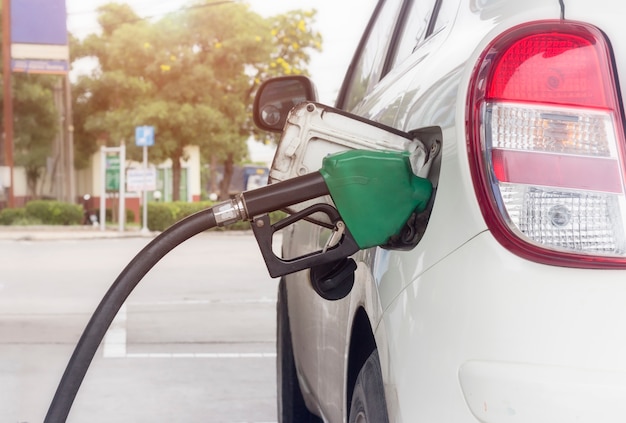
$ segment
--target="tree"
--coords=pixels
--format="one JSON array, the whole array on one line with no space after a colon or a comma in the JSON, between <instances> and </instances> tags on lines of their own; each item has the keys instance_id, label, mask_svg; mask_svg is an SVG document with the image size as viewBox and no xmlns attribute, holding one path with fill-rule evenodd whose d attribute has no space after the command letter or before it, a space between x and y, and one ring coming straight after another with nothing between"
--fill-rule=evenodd
<instances>
[{"instance_id":1,"label":"tree","mask_svg":"<svg viewBox=\"0 0 626 423\"><path fill-rule=\"evenodd\" d=\"M234 164L244 158L247 152L246 141L253 133L259 138L267 138L266 134L257 134L251 120L251 110L253 95L262 81L273 76L296 74L307 74L307 67L310 59L309 50L321 50L321 35L313 30L315 11L294 11L251 24L250 12L241 12L229 5L220 7L225 14L212 13L213 9L204 9L190 16L190 28L196 36L196 44L202 46L202 50L207 52L205 64L215 70L217 79L214 90L222 95L223 102L219 108L228 119L228 128L221 135L222 142L219 147L204 150L207 161L214 165L218 160L223 163L224 174L219 191L222 199L227 196Z\"/></svg>"},{"instance_id":2,"label":"tree","mask_svg":"<svg viewBox=\"0 0 626 423\"><path fill-rule=\"evenodd\" d=\"M299 72L308 59L303 46L314 46L322 40L308 29L307 16L303 12L291 17L297 21L289 23L289 15L283 21L293 29L282 30L275 27L279 21L267 21L241 3L222 4L205 1L152 23L141 19L126 5L108 4L99 9L102 34L89 37L76 48L81 56L94 56L100 64L97 71L80 79L75 87L75 137L78 152L87 153L96 151L97 141L116 144L121 140L134 138L134 126L149 125L156 127L156 141L150 152L152 160L173 159L173 198L179 199L180 161L187 145L199 145L205 158L222 161L227 167L243 159L246 153L245 142L251 133L250 114L251 95L255 89L255 81L266 75ZM139 149L131 146L128 151L130 157L139 157ZM299 35L304 41L297 41Z\"/></svg>"},{"instance_id":3,"label":"tree","mask_svg":"<svg viewBox=\"0 0 626 423\"><path fill-rule=\"evenodd\" d=\"M14 121L15 164L24 167L26 172L28 192L31 198L36 198L40 195L37 191L38 183L46 167L48 159L51 155L53 142L59 128L58 122L59 116L54 102L53 91L59 80L59 76L25 74L15 74L14 79L13 101Z\"/></svg>"},{"instance_id":4,"label":"tree","mask_svg":"<svg viewBox=\"0 0 626 423\"><path fill-rule=\"evenodd\" d=\"M252 101L254 94L262 82L273 77L288 75L308 75L308 67L310 60L310 52L322 50L322 35L313 29L317 12L314 8L312 11L295 10L269 18L271 27L270 40L273 46L270 58L267 62L260 63L254 70L254 76L248 94L248 101ZM254 133L256 138L266 143L276 141L275 134L265 132L259 133L250 122L250 131Z\"/></svg>"},{"instance_id":5,"label":"tree","mask_svg":"<svg viewBox=\"0 0 626 423\"><path fill-rule=\"evenodd\" d=\"M134 139L134 127L142 125L155 126L157 142L149 150L153 160L162 161L171 157L173 165L174 199L179 199L180 159L184 157L184 150L187 145L202 145L208 136L219 128L224 118L204 97L197 87L206 86L212 78L211 71L193 67L193 48L182 30L186 27L179 16L173 15L155 24L139 19L128 6L110 4L100 8L99 22L103 28L102 35L88 37L80 48L81 54L95 56L100 64L98 71L79 80L76 89L76 105L80 150L88 154L93 153L97 145L94 140L109 144L117 144L123 140ZM138 158L140 151L129 144L128 152L130 157Z\"/></svg>"}]
</instances>

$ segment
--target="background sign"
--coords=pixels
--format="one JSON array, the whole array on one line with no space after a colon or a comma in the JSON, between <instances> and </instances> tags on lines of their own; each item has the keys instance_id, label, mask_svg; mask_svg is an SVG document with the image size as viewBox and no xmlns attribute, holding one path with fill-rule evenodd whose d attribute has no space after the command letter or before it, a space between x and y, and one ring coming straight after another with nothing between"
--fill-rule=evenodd
<instances>
[{"instance_id":1,"label":"background sign","mask_svg":"<svg viewBox=\"0 0 626 423\"><path fill-rule=\"evenodd\" d=\"M154 126L140 126L135 128L135 135L136 145L142 147L154 146Z\"/></svg>"},{"instance_id":2,"label":"background sign","mask_svg":"<svg viewBox=\"0 0 626 423\"><path fill-rule=\"evenodd\" d=\"M105 186L107 191L118 191L120 183L120 157L117 155L107 155L106 158Z\"/></svg>"},{"instance_id":3,"label":"background sign","mask_svg":"<svg viewBox=\"0 0 626 423\"><path fill-rule=\"evenodd\" d=\"M148 191L152 191L156 190L156 169L152 168L147 169L128 169L126 179L127 191L132 192Z\"/></svg>"},{"instance_id":4,"label":"background sign","mask_svg":"<svg viewBox=\"0 0 626 423\"><path fill-rule=\"evenodd\" d=\"M66 23L67 19L65 0L10 0L11 24L11 46L12 70L18 72L47 73L55 73L66 74L69 69L69 52L67 27Z\"/></svg>"}]
</instances>

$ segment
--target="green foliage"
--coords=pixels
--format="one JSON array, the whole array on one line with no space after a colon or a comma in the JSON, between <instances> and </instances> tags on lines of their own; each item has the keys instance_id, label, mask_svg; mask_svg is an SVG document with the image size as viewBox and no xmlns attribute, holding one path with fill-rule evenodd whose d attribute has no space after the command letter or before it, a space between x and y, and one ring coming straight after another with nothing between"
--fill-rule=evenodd
<instances>
[{"instance_id":1,"label":"green foliage","mask_svg":"<svg viewBox=\"0 0 626 423\"><path fill-rule=\"evenodd\" d=\"M149 202L147 206L147 224L149 229L153 231L162 231L172 225L176 220L176 210L170 205L173 203Z\"/></svg>"},{"instance_id":2,"label":"green foliage","mask_svg":"<svg viewBox=\"0 0 626 423\"><path fill-rule=\"evenodd\" d=\"M82 223L83 215L83 209L81 205L66 203L58 201L44 200L35 200L26 204L26 215L40 220L43 224L60 225L76 225Z\"/></svg>"},{"instance_id":3,"label":"green foliage","mask_svg":"<svg viewBox=\"0 0 626 423\"><path fill-rule=\"evenodd\" d=\"M173 166L173 199L179 199L180 159L184 159L185 146L198 145L207 163L211 157L231 165L245 159L247 153L246 140L253 132L250 112L252 96L261 80L269 76L307 72L308 51L320 48L321 37L311 29L315 12L296 12L272 19L265 19L250 10L247 5L237 2L225 3L202 0L193 7L167 15L159 21L140 20L128 5L110 3L99 8L98 21L102 29L101 34L88 37L82 42L72 38L75 59L90 56L98 60L101 68L91 75L79 78L74 88L74 104L75 148L78 163L86 164L88 157L96 151L99 142L117 146L121 140L126 140L128 158L135 159L141 158L141 149L133 145L134 127L142 125L155 126L155 145L150 148L150 160L156 163L171 158Z\"/></svg>"},{"instance_id":4,"label":"green foliage","mask_svg":"<svg viewBox=\"0 0 626 423\"><path fill-rule=\"evenodd\" d=\"M28 220L26 214L25 208L5 208L0 211L0 225L18 225L22 224Z\"/></svg>"},{"instance_id":5,"label":"green foliage","mask_svg":"<svg viewBox=\"0 0 626 423\"><path fill-rule=\"evenodd\" d=\"M38 224L55 225L77 225L82 223L83 217L83 206L56 201L40 200L30 201L24 208L7 208L0 210L0 225L34 225Z\"/></svg>"},{"instance_id":6,"label":"green foliage","mask_svg":"<svg viewBox=\"0 0 626 423\"><path fill-rule=\"evenodd\" d=\"M206 201L204 202L184 202L178 201L176 202L149 202L147 207L148 219L148 229L156 231L163 231L176 222L181 219L192 214L212 206L215 203Z\"/></svg>"},{"instance_id":7,"label":"green foliage","mask_svg":"<svg viewBox=\"0 0 626 423\"><path fill-rule=\"evenodd\" d=\"M13 112L15 117L14 126L14 160L16 165L25 167L26 172L29 195L36 197L38 193L36 191L37 184L46 166L48 157L52 156L52 145L59 128L58 121L58 113L54 103L53 94L55 85L61 86L61 81L58 76L15 73L13 77Z\"/></svg>"},{"instance_id":8,"label":"green foliage","mask_svg":"<svg viewBox=\"0 0 626 423\"><path fill-rule=\"evenodd\" d=\"M135 214L133 210L127 208L125 209L126 219L125 223L131 223L135 221ZM108 222L112 222L113 220L113 210L110 208L106 208L105 213L105 221ZM99 218L99 210L100 209L96 210L97 215Z\"/></svg>"},{"instance_id":9,"label":"green foliage","mask_svg":"<svg viewBox=\"0 0 626 423\"><path fill-rule=\"evenodd\" d=\"M211 207L216 203L208 201L190 203L186 202L173 202L169 203L155 202L148 203L148 228L153 231L163 231L181 219L185 217ZM216 230L249 230L251 225L247 222L237 222L222 228L216 228ZM275 222L285 217L285 213L278 211L269 214L271 221Z\"/></svg>"}]
</instances>

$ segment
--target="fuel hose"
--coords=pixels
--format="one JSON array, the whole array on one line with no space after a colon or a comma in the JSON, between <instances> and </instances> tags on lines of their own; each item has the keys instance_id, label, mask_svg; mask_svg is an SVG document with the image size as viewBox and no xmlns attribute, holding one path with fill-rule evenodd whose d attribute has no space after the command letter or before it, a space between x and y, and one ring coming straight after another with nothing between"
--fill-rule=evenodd
<instances>
[{"instance_id":1,"label":"fuel hose","mask_svg":"<svg viewBox=\"0 0 626 423\"><path fill-rule=\"evenodd\" d=\"M317 171L303 176L243 193L235 199L222 203L189 216L176 223L157 236L134 257L118 276L104 296L92 315L81 336L65 369L43 423L65 423L75 398L95 354L110 325L127 298L142 279L161 259L176 247L195 235L218 226L222 226L282 208L300 202L328 194L325 181Z\"/></svg>"},{"instance_id":2,"label":"fuel hose","mask_svg":"<svg viewBox=\"0 0 626 423\"><path fill-rule=\"evenodd\" d=\"M425 209L432 192L432 187L429 181L414 175L411 169L408 153L349 150L324 157L321 170L242 193L230 200L199 212L181 220L160 234L138 253L123 270L106 293L91 317L78 342L63 374L43 423L64 423L92 360L107 330L126 299L151 268L177 246L193 236L217 226L224 226L243 220L250 220L261 215L312 199L330 195L338 212L360 249L381 245L403 228L411 214Z\"/></svg>"}]
</instances>

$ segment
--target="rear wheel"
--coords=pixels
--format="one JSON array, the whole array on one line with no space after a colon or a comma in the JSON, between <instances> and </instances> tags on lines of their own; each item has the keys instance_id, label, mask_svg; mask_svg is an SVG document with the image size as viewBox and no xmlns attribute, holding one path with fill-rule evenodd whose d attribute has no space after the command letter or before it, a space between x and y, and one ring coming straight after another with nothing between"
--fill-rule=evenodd
<instances>
[{"instance_id":1,"label":"rear wheel","mask_svg":"<svg viewBox=\"0 0 626 423\"><path fill-rule=\"evenodd\" d=\"M299 386L295 365L289 321L286 286L284 279L281 279L279 286L277 309L277 385L278 421L281 423L321 423L321 420L307 409Z\"/></svg>"},{"instance_id":2,"label":"rear wheel","mask_svg":"<svg viewBox=\"0 0 626 423\"><path fill-rule=\"evenodd\" d=\"M364 364L359 373L356 382L352 397L349 418L349 423L388 423L388 418L383 383L377 350L374 350Z\"/></svg>"}]
</instances>

